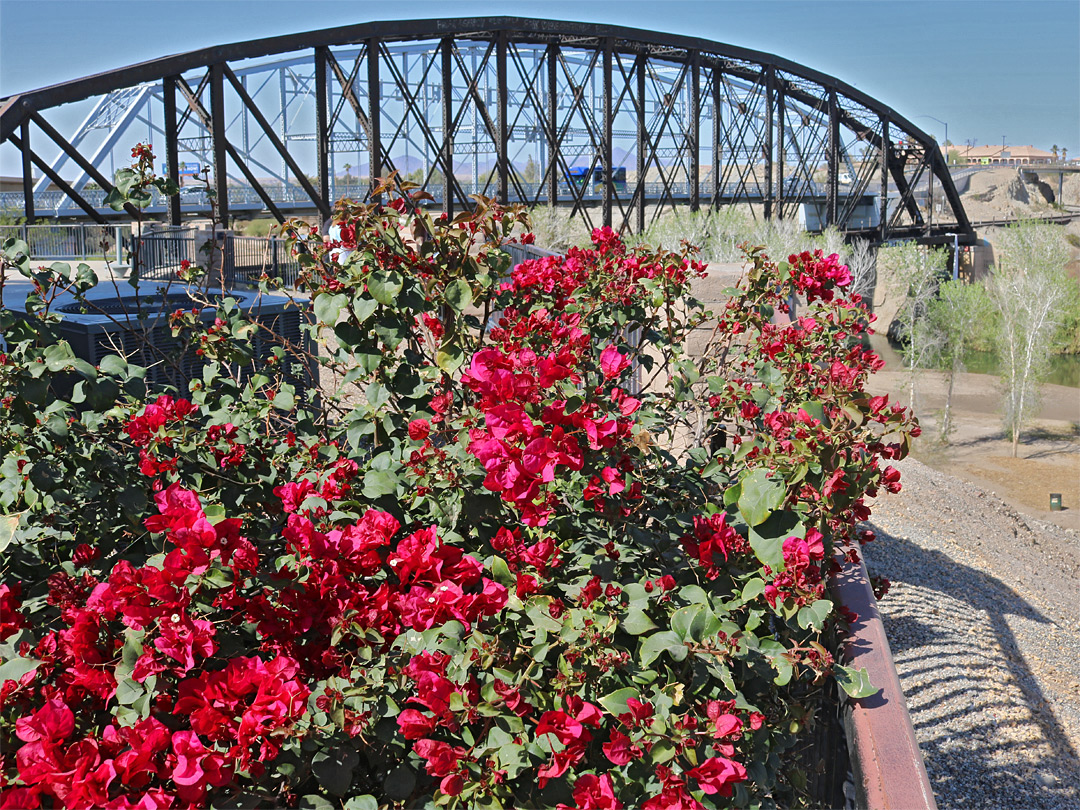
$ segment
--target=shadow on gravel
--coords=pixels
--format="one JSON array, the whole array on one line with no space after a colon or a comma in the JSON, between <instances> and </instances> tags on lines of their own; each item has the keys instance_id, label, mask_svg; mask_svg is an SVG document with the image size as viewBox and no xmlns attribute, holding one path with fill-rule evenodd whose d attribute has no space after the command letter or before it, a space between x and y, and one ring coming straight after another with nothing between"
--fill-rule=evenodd
<instances>
[{"instance_id":1,"label":"shadow on gravel","mask_svg":"<svg viewBox=\"0 0 1080 810\"><path fill-rule=\"evenodd\" d=\"M880 538L866 549L871 572L889 577L897 587L882 603L881 612L933 789L942 808L958 806L993 808L1080 808L1080 762L1023 656L1007 617L1050 627L1053 623L997 578L955 562L938 551L925 549L873 527Z\"/></svg>"}]
</instances>

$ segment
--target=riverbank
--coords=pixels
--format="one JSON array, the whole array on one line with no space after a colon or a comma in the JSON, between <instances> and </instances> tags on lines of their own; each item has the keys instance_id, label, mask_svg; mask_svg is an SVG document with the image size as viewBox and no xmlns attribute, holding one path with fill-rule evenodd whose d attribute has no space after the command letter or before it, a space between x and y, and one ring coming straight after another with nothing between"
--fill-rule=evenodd
<instances>
[{"instance_id":1,"label":"riverbank","mask_svg":"<svg viewBox=\"0 0 1080 810\"><path fill-rule=\"evenodd\" d=\"M947 445L939 441L940 421L946 398L947 378L942 372L920 371L917 378L916 408L924 433L913 445L913 456L930 467L969 482L1001 498L1014 509L1032 517L1071 530L1080 531L1080 389L1050 385L1044 386L1039 417L1021 437L1017 458L1013 458L1011 442L1003 432L1000 415L1000 381L993 376L966 373L958 376L953 398L953 420L955 428ZM867 387L875 394L889 394L892 400L908 403L908 373L900 371L884 371L872 376ZM1050 511L1050 493L1061 493L1064 507L1063 511Z\"/></svg>"}]
</instances>

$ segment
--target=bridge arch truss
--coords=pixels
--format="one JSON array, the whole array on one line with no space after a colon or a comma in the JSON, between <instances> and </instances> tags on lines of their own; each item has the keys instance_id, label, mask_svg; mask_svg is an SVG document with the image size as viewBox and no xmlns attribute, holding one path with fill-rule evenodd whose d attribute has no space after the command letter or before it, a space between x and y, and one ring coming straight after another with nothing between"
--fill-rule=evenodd
<instances>
[{"instance_id":1,"label":"bridge arch truss","mask_svg":"<svg viewBox=\"0 0 1080 810\"><path fill-rule=\"evenodd\" d=\"M138 141L151 140L170 175L179 182L183 166L208 167L223 216L266 209L279 220L292 213L328 215L335 197L364 197L374 179L394 171L419 183L443 210L455 212L471 205L470 194L483 194L507 203L566 206L589 227L608 225L624 232L639 232L670 209L744 205L756 219L800 219L812 230L829 225L878 240L973 233L940 150L928 135L885 105L837 79L774 55L695 38L594 24L497 17L367 23L221 46L170 56L0 100L0 143L19 151L24 180L20 198L26 214L77 215L103 222L115 213L103 205L116 156ZM177 198L156 201L149 211L178 225L189 203ZM58 108L78 102L89 110L80 125L63 132Z\"/></svg>"}]
</instances>

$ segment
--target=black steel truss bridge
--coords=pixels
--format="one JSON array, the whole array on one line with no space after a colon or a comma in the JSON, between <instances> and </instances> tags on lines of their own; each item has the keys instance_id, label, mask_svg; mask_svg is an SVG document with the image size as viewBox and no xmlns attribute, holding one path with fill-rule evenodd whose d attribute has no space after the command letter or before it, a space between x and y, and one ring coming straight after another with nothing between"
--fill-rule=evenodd
<instances>
[{"instance_id":1,"label":"black steel truss bridge","mask_svg":"<svg viewBox=\"0 0 1080 810\"><path fill-rule=\"evenodd\" d=\"M565 206L588 226L638 233L669 210L741 205L756 219L797 219L811 231L830 226L877 241L975 236L940 150L929 136L889 107L836 78L774 55L701 39L605 25L504 17L366 23L213 47L162 58L0 99L0 148L19 150L24 190L5 193L28 217L78 217L103 222L117 214L103 204L113 170L138 141L152 141L167 174L178 182L197 170L216 194L221 217L267 211L279 221L292 214L329 216L334 198L366 196L374 181L392 172L419 183L450 214L472 205L470 194L481 194L506 203ZM208 211L208 198L193 187L170 199L155 200L147 213L179 224L184 213ZM86 115L78 129L60 126L58 111L62 105L81 105Z\"/></svg>"}]
</instances>

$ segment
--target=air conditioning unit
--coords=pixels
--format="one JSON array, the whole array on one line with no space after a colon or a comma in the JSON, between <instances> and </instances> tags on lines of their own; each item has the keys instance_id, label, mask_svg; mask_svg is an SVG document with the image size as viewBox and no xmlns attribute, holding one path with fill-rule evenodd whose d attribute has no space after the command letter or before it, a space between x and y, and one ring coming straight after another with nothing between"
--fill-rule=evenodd
<instances>
[{"instance_id":1,"label":"air conditioning unit","mask_svg":"<svg viewBox=\"0 0 1080 810\"><path fill-rule=\"evenodd\" d=\"M153 389L171 385L181 392L187 392L189 381L201 378L206 362L193 345L184 350L182 337L173 337L168 317L177 310L198 310L201 321L212 323L217 316L215 304L224 298L220 290L190 291L176 285L144 285L137 300L135 294L103 284L87 292L87 305L69 296L59 296L51 309L61 315L60 334L71 346L76 356L96 366L108 355L123 355L130 363L147 368L145 380ZM247 380L258 370L266 367L275 347L287 345L284 367L310 362L311 342L307 332L300 327L311 319L302 301L293 301L287 295L234 290L227 293L250 320L261 327L251 336L254 363L240 368L241 380ZM302 389L305 382L304 374L287 373L290 382ZM25 304L18 297L8 306L14 313L25 312Z\"/></svg>"}]
</instances>

